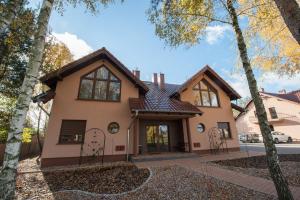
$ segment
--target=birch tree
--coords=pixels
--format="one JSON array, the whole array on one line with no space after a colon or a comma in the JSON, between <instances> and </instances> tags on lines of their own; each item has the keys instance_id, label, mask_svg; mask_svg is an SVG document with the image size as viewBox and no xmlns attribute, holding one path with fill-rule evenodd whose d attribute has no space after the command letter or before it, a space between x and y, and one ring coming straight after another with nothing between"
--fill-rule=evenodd
<instances>
[{"instance_id":1,"label":"birch tree","mask_svg":"<svg viewBox=\"0 0 300 200\"><path fill-rule=\"evenodd\" d=\"M230 25L235 33L237 45L243 68L246 75L250 91L257 113L260 129L264 139L264 144L267 156L267 162L270 173L276 188L279 199L293 199L293 197L286 181L283 175L280 167L276 148L273 141L270 127L268 122L265 108L262 99L259 94L255 77L249 60L247 47L244 38L242 30L241 30L236 11L236 5L234 0L167 0L152 0L151 7L148 12L150 21L154 24L156 33L160 38L165 40L166 44L176 47L182 44L193 45L198 44L206 29L210 24L223 23Z\"/></svg>"},{"instance_id":2,"label":"birch tree","mask_svg":"<svg viewBox=\"0 0 300 200\"><path fill-rule=\"evenodd\" d=\"M0 199L11 199L14 197L15 185L17 171L17 167L19 159L22 139L22 131L33 92L34 86L36 85L40 67L42 62L44 48L45 46L45 39L47 32L47 28L52 10L54 6L54 0L43 0L42 6L37 20L37 30L35 31L33 44L30 55L28 65L18 99L14 110L9 129L5 152L4 157L3 166L1 170L0 179ZM66 2L75 5L78 3L82 3L86 5L87 9L93 12L96 12L99 4L106 5L114 0L86 0L82 1L76 0L68 0L66 1L56 1L57 8L61 8L62 2Z\"/></svg>"},{"instance_id":3,"label":"birch tree","mask_svg":"<svg viewBox=\"0 0 300 200\"><path fill-rule=\"evenodd\" d=\"M26 116L33 91L33 89L37 81L38 72L42 58L47 30L47 28L54 0L44 0L38 18L37 25L37 29L34 38L31 57L29 58L29 62L17 102L12 118L10 125L10 129L8 135L4 157L3 165L0 176L0 195L2 199L12 199L14 196L16 175L17 171L17 166L19 158L21 146L22 138L22 132Z\"/></svg>"},{"instance_id":4,"label":"birch tree","mask_svg":"<svg viewBox=\"0 0 300 200\"><path fill-rule=\"evenodd\" d=\"M297 0L274 0L285 22L290 31L295 39L298 43L300 46L300 9L299 0L297 3Z\"/></svg>"}]
</instances>

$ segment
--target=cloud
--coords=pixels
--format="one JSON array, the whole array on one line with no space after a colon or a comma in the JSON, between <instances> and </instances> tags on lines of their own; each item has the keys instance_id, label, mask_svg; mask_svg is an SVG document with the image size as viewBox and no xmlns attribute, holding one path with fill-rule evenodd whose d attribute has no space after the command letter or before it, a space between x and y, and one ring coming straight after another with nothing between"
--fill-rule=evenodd
<instances>
[{"instance_id":1,"label":"cloud","mask_svg":"<svg viewBox=\"0 0 300 200\"><path fill-rule=\"evenodd\" d=\"M217 25L213 26L208 26L206 29L206 38L205 38L208 44L209 43L211 45L216 43L218 40L223 38L226 31L230 31L231 29L232 28L228 25Z\"/></svg>"},{"instance_id":2,"label":"cloud","mask_svg":"<svg viewBox=\"0 0 300 200\"><path fill-rule=\"evenodd\" d=\"M264 88L266 92L270 92L277 93L279 90L286 89L287 92L300 89L300 74L297 75L293 77L285 76L280 76L277 74L273 72L265 72L259 77L257 77L257 80L258 88ZM243 97L251 97L248 84L245 74L242 72L233 72L233 73L229 71L224 69L222 72L224 79Z\"/></svg>"},{"instance_id":3,"label":"cloud","mask_svg":"<svg viewBox=\"0 0 300 200\"><path fill-rule=\"evenodd\" d=\"M74 55L74 59L77 59L82 57L92 52L94 50L82 39L78 38L78 36L74 34L66 32L62 33L57 33L53 32L52 35L58 40L66 45L70 50L73 55Z\"/></svg>"}]
</instances>

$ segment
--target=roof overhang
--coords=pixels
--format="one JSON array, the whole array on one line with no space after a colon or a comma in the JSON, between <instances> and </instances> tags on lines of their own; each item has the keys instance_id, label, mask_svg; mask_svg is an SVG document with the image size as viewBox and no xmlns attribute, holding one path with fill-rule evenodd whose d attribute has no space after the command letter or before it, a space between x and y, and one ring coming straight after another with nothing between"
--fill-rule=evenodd
<instances>
[{"instance_id":1,"label":"roof overhang","mask_svg":"<svg viewBox=\"0 0 300 200\"><path fill-rule=\"evenodd\" d=\"M63 78L99 60L107 60L111 63L121 72L135 85L144 93L145 93L149 90L147 86L140 80L134 76L128 68L124 65L114 56L107 50L104 47L90 54L70 63L66 65L59 69L47 74L44 76L40 78L41 82L47 85L52 89L55 89L56 87L57 82L63 80Z\"/></svg>"},{"instance_id":2,"label":"roof overhang","mask_svg":"<svg viewBox=\"0 0 300 200\"><path fill-rule=\"evenodd\" d=\"M241 97L228 83L215 72L212 68L207 65L199 71L193 76L184 83L179 89L179 90L172 94L171 96L175 96L179 94L188 88L193 81L198 78L201 74L205 74L207 76L214 82L229 96L230 100L236 100L241 98Z\"/></svg>"}]
</instances>

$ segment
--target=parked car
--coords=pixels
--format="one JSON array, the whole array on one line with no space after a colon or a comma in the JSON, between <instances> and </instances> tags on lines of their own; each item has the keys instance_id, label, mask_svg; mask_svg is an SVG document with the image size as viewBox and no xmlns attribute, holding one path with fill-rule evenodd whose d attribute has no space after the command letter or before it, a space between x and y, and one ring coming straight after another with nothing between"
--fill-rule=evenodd
<instances>
[{"instance_id":1,"label":"parked car","mask_svg":"<svg viewBox=\"0 0 300 200\"><path fill-rule=\"evenodd\" d=\"M244 143L255 143L262 142L262 137L260 137L260 135L256 133L243 133L239 135L239 140Z\"/></svg>"},{"instance_id":2,"label":"parked car","mask_svg":"<svg viewBox=\"0 0 300 200\"><path fill-rule=\"evenodd\" d=\"M280 143L281 142L285 142L290 143L292 142L292 138L290 136L283 133L277 131L273 131L272 134L273 139L276 144Z\"/></svg>"}]
</instances>

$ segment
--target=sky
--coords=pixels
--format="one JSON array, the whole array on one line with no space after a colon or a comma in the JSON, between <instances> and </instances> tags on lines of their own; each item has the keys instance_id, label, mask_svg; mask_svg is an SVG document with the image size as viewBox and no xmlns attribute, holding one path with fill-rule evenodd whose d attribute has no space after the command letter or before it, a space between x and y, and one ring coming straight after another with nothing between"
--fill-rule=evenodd
<instances>
[{"instance_id":1,"label":"sky","mask_svg":"<svg viewBox=\"0 0 300 200\"><path fill-rule=\"evenodd\" d=\"M100 14L94 15L86 12L85 8L81 6L75 7L66 7L65 11L62 15L56 11L52 12L49 28L57 39L67 45L76 60L77 59L100 48L105 47L125 65L130 69L139 69L141 72L141 79L150 81L153 73L165 73L166 82L180 84L182 83L206 65L211 67L236 90L244 97L250 96L246 79L242 71L237 68L238 59L235 38L231 27L223 24L209 26L206 30L206 34L201 40L199 44L193 47L181 46L175 49L165 45L164 41L159 39L155 34L154 25L148 22L146 12L150 5L150 0L127 0L123 3L119 3L113 4L104 9L100 9ZM259 87L264 89L269 92L277 92L282 89L289 91L300 89L300 74L292 78L286 77L280 77L273 73L263 73L256 71L256 75ZM32 6L36 7L40 5L39 0L34 0Z\"/></svg>"}]
</instances>

